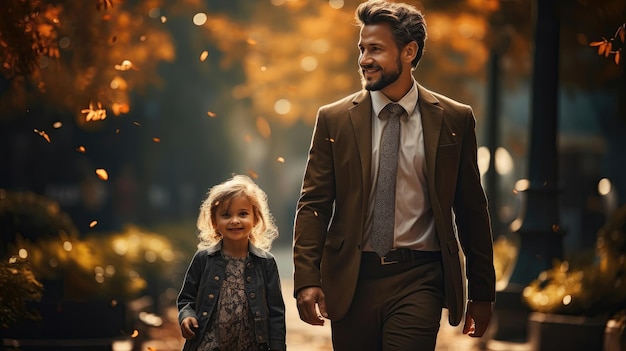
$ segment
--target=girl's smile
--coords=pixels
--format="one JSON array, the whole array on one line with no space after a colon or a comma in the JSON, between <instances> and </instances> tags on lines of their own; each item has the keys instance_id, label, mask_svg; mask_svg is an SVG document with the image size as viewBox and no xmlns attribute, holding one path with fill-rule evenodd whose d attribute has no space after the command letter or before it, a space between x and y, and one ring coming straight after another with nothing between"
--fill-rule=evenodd
<instances>
[{"instance_id":1,"label":"girl's smile","mask_svg":"<svg viewBox=\"0 0 626 351\"><path fill-rule=\"evenodd\" d=\"M217 212L214 225L218 233L222 236L225 247L230 247L233 245L243 248L247 251L247 244L252 230L256 224L256 220L254 212L253 206L247 197L242 195L235 197L221 205Z\"/></svg>"}]
</instances>

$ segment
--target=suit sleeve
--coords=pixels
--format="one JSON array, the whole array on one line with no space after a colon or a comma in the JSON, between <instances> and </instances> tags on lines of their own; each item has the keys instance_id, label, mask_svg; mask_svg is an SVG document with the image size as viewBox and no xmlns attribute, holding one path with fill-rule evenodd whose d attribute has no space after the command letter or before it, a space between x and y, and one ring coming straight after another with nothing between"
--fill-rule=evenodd
<instances>
[{"instance_id":1,"label":"suit sleeve","mask_svg":"<svg viewBox=\"0 0 626 351\"><path fill-rule=\"evenodd\" d=\"M334 141L329 134L324 115L323 107L318 112L313 133L299 199L297 205L294 227L294 296L301 288L313 286L321 286L320 264L328 226L332 214L335 195L334 163L332 150Z\"/></svg>"},{"instance_id":2,"label":"suit sleeve","mask_svg":"<svg viewBox=\"0 0 626 351\"><path fill-rule=\"evenodd\" d=\"M488 212L487 199L481 184L480 174L477 163L477 146L475 128L475 119L472 110L468 108L461 155L459 172L454 202L454 209L459 238L466 260L466 273L468 281L468 289L469 299L477 301L495 301L495 272L493 264L493 242L490 217Z\"/></svg>"}]
</instances>

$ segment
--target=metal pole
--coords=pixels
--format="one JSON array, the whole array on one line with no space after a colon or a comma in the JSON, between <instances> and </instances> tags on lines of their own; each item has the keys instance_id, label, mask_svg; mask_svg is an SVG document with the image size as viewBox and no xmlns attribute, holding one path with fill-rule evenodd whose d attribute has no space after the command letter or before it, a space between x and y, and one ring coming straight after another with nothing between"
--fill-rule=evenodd
<instances>
[{"instance_id":1,"label":"metal pole","mask_svg":"<svg viewBox=\"0 0 626 351\"><path fill-rule=\"evenodd\" d=\"M554 259L562 259L563 255L562 239L563 233L560 223L559 202L557 135L558 106L559 32L558 5L556 0L537 0L534 2L536 13L534 40L535 44L534 67L532 78L532 107L530 139L530 150L528 155L529 187L525 192L526 200L525 216L518 232L520 241L518 258L509 283L527 285L543 271L550 268Z\"/></svg>"}]
</instances>

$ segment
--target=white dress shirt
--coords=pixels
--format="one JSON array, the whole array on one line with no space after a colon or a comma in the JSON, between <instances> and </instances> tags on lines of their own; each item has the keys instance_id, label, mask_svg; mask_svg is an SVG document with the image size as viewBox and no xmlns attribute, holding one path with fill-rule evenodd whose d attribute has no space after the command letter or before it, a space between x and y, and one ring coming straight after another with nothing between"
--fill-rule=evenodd
<instances>
[{"instance_id":1,"label":"white dress shirt","mask_svg":"<svg viewBox=\"0 0 626 351\"><path fill-rule=\"evenodd\" d=\"M394 235L394 248L409 248L414 250L433 251L441 250L436 236L434 219L429 199L426 172L423 132L420 109L417 103L418 99L417 83L413 80L413 86L401 100L397 102L407 111L408 120L401 119L400 145L396 186L395 222ZM372 163L371 174L372 184L366 224L366 231L368 235L365 246L365 251L373 251L369 243L369 236L371 232L375 189L378 172L380 142L383 128L387 122L378 118L380 112L391 100L380 91L371 91L372 107Z\"/></svg>"}]
</instances>

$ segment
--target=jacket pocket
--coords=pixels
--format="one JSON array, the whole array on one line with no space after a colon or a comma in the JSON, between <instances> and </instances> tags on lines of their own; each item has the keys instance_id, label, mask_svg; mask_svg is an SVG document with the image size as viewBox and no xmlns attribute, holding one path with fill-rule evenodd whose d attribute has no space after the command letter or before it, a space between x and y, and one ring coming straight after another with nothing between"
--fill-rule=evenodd
<instances>
[{"instance_id":1,"label":"jacket pocket","mask_svg":"<svg viewBox=\"0 0 626 351\"><path fill-rule=\"evenodd\" d=\"M325 244L325 248L333 249L336 250L340 250L342 246L344 241L344 237L340 235L335 234L331 232L328 232L326 238Z\"/></svg>"},{"instance_id":2,"label":"jacket pocket","mask_svg":"<svg viewBox=\"0 0 626 351\"><path fill-rule=\"evenodd\" d=\"M453 143L451 144L447 144L438 146L437 151L437 158L444 158L451 157L458 154L460 151L460 147L458 143Z\"/></svg>"}]
</instances>

